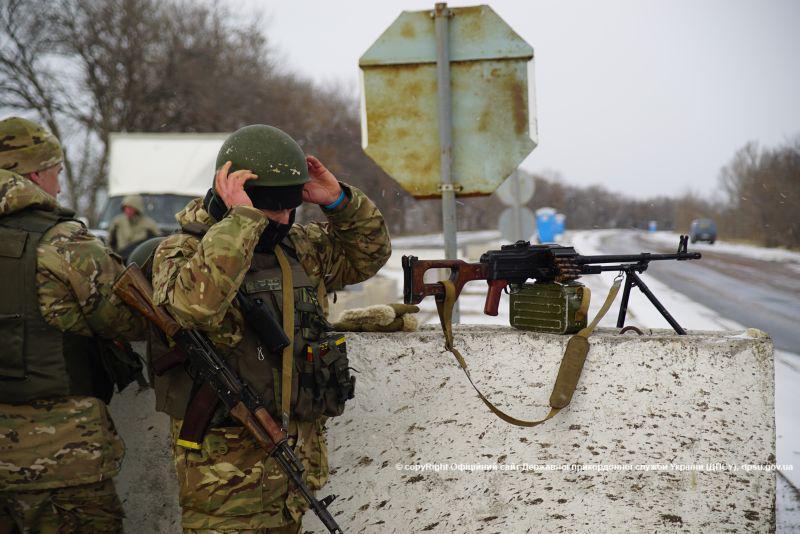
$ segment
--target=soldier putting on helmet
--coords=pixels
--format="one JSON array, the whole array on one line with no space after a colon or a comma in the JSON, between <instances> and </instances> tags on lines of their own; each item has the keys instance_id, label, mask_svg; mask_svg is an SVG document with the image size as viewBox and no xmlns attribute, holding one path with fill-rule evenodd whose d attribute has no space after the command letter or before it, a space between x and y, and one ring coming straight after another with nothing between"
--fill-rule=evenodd
<instances>
[{"instance_id":1,"label":"soldier putting on helmet","mask_svg":"<svg viewBox=\"0 0 800 534\"><path fill-rule=\"evenodd\" d=\"M112 291L112 284L123 269L122 261L55 200L60 190L58 177L64 155L55 136L29 120L13 117L0 122L0 532L116 533L122 530L123 511L111 478L119 471L124 449L106 408L115 382L120 389L141 374L141 362L108 340L115 338L144 339L145 321L125 306Z\"/></svg>"},{"instance_id":2,"label":"soldier putting on helmet","mask_svg":"<svg viewBox=\"0 0 800 534\"><path fill-rule=\"evenodd\" d=\"M218 153L215 181L205 198L192 201L176 217L183 231L166 238L156 249L152 264L154 302L164 306L181 325L203 330L244 379L257 390L274 418L283 423L295 452L305 466L304 479L313 490L321 488L329 475L324 428L325 418L341 414L346 400L353 396L353 381L348 375L345 338L332 334L320 305L321 295L370 278L387 261L391 250L387 228L377 207L357 188L341 183L316 157L306 156L293 139L274 127L252 124L230 135ZM157 409L172 416L175 465L179 479L184 532L221 531L298 532L307 504L281 471L248 434L224 413L215 413L201 443L187 443L180 439L180 427L196 385L183 366L177 366L155 378ZM266 304L282 324L293 341L282 354L270 353L237 302L240 294ZM304 202L319 205L327 218L326 223L294 224L295 209ZM169 347L154 341L151 353L154 362L169 351ZM288 305L295 313L282 314Z\"/></svg>"}]
</instances>

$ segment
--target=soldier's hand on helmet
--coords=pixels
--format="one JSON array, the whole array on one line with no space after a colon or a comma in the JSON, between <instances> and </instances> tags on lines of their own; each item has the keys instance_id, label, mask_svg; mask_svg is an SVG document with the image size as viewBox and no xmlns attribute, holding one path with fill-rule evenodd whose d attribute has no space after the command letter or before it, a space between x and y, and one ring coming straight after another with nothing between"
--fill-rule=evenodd
<instances>
[{"instance_id":1,"label":"soldier's hand on helmet","mask_svg":"<svg viewBox=\"0 0 800 534\"><path fill-rule=\"evenodd\" d=\"M232 208L238 206L246 206L253 207L252 201L243 188L246 181L257 178L258 177L249 170L241 170L228 174L232 162L228 160L217 173L215 177L215 188L217 193L222 199L228 208Z\"/></svg>"},{"instance_id":2,"label":"soldier's hand on helmet","mask_svg":"<svg viewBox=\"0 0 800 534\"><path fill-rule=\"evenodd\" d=\"M336 201L341 193L342 189L336 177L314 156L307 156L306 160L311 181L305 184L303 191L303 201L322 205L327 205Z\"/></svg>"}]
</instances>

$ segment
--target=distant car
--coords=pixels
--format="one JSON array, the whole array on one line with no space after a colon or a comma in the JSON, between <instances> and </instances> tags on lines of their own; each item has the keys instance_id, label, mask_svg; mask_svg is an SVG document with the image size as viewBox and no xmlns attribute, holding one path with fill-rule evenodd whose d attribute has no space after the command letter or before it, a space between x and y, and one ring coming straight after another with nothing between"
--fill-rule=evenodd
<instances>
[{"instance_id":1,"label":"distant car","mask_svg":"<svg viewBox=\"0 0 800 534\"><path fill-rule=\"evenodd\" d=\"M698 241L706 241L713 244L717 238L717 231L715 222L710 219L696 219L692 221L689 234L691 242L695 243Z\"/></svg>"}]
</instances>

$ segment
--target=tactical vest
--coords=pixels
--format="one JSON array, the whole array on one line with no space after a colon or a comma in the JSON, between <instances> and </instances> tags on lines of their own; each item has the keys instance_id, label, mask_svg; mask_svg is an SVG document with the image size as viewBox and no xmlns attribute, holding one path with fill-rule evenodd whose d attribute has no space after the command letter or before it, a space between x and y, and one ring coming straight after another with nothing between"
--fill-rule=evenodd
<instances>
[{"instance_id":1,"label":"tactical vest","mask_svg":"<svg viewBox=\"0 0 800 534\"><path fill-rule=\"evenodd\" d=\"M0 334L0 403L22 403L44 398L69 395L94 396L107 401L113 391L113 385L103 368L97 346L92 338L63 332L48 324L41 315L36 278L38 245L43 235L58 223L71 220L74 212L60 208L57 212L37 210L27 210L0 218Z\"/></svg>"},{"instance_id":2,"label":"tactical vest","mask_svg":"<svg viewBox=\"0 0 800 534\"><path fill-rule=\"evenodd\" d=\"M310 421L322 416L338 416L343 412L345 401L353 397L355 379L350 376L343 335L330 335L331 326L327 321L317 297L317 288L295 256L287 238L281 245L291 266L295 307L291 408L290 418L302 421ZM242 317L241 322L244 327L242 341L232 348L216 343L219 353L228 360L239 375L259 393L267 409L276 419L280 420L282 361L281 353L270 353L262 344L252 327ZM250 297L261 299L273 312L279 323L282 316L282 274L275 255L271 253L255 253L240 288ZM184 417L192 394L194 382L183 366L177 366L154 379L156 395L156 409L179 419ZM155 361L169 351L168 345L154 334L151 338L151 361ZM227 425L230 421L223 421L218 413L210 426ZM229 326L227 317L222 323ZM237 308L235 315L241 317Z\"/></svg>"}]
</instances>

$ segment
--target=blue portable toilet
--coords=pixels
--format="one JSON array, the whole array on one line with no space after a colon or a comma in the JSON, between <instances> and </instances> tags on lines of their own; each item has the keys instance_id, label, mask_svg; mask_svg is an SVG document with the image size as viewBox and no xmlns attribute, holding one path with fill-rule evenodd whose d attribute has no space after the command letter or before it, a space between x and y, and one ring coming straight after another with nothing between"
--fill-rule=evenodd
<instances>
[{"instance_id":1,"label":"blue portable toilet","mask_svg":"<svg viewBox=\"0 0 800 534\"><path fill-rule=\"evenodd\" d=\"M536 223L539 240L540 243L554 243L557 229L556 216L556 210L548 207L543 207L536 210Z\"/></svg>"},{"instance_id":2,"label":"blue portable toilet","mask_svg":"<svg viewBox=\"0 0 800 534\"><path fill-rule=\"evenodd\" d=\"M565 231L565 225L566 215L558 212L555 216L555 225L556 227L555 232L555 236L557 240L563 239L563 235Z\"/></svg>"},{"instance_id":3,"label":"blue portable toilet","mask_svg":"<svg viewBox=\"0 0 800 534\"><path fill-rule=\"evenodd\" d=\"M652 233L657 231L657 221L653 220L650 220L648 224L648 231Z\"/></svg>"}]
</instances>

